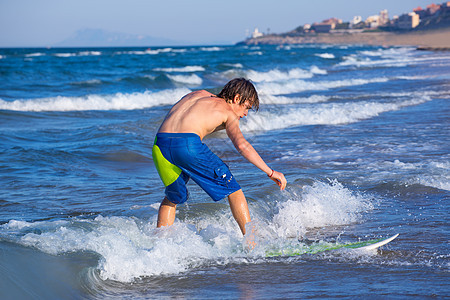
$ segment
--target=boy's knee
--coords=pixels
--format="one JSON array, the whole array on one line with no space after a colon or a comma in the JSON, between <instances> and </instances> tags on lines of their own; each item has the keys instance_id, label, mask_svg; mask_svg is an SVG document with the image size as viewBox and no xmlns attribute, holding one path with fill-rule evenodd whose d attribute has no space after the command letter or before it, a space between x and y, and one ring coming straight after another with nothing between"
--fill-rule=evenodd
<instances>
[{"instance_id":1,"label":"boy's knee","mask_svg":"<svg viewBox=\"0 0 450 300\"><path fill-rule=\"evenodd\" d=\"M169 206L172 207L176 207L177 204L174 203L167 199L169 198L165 197L162 202L161 205Z\"/></svg>"}]
</instances>

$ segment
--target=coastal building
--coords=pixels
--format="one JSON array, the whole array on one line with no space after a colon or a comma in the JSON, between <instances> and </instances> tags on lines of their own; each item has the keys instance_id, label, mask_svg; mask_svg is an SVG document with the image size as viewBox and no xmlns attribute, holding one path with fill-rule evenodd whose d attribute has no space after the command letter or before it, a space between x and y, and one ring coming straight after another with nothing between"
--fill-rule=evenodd
<instances>
[{"instance_id":1,"label":"coastal building","mask_svg":"<svg viewBox=\"0 0 450 300\"><path fill-rule=\"evenodd\" d=\"M354 16L352 20L350 22L349 26L350 28L354 28L357 25L362 22L362 17L360 16Z\"/></svg>"},{"instance_id":2,"label":"coastal building","mask_svg":"<svg viewBox=\"0 0 450 300\"><path fill-rule=\"evenodd\" d=\"M369 16L365 21L366 27L371 28L377 28L380 24L380 17L379 15L375 15L373 16Z\"/></svg>"},{"instance_id":3,"label":"coastal building","mask_svg":"<svg viewBox=\"0 0 450 300\"><path fill-rule=\"evenodd\" d=\"M438 13L441 9L447 6L448 6L449 2L439 5L435 4L434 3L427 6L426 9L421 9L423 8L419 6L412 11L418 15L419 15L420 20L424 20L429 18L433 16Z\"/></svg>"},{"instance_id":4,"label":"coastal building","mask_svg":"<svg viewBox=\"0 0 450 300\"><path fill-rule=\"evenodd\" d=\"M427 9L427 11L429 15L433 15L438 11L440 10L440 5L438 5L433 3L429 5L428 4L426 11Z\"/></svg>"},{"instance_id":5,"label":"coastal building","mask_svg":"<svg viewBox=\"0 0 450 300\"><path fill-rule=\"evenodd\" d=\"M255 28L252 34L252 38L256 38L264 36L262 35L264 34L260 32L258 28Z\"/></svg>"},{"instance_id":6,"label":"coastal building","mask_svg":"<svg viewBox=\"0 0 450 300\"><path fill-rule=\"evenodd\" d=\"M319 23L315 23L314 25L313 23L313 28L316 32L321 33L327 33L331 31L334 27L333 28L332 24Z\"/></svg>"},{"instance_id":7,"label":"coastal building","mask_svg":"<svg viewBox=\"0 0 450 300\"><path fill-rule=\"evenodd\" d=\"M329 19L323 20L322 22L313 24L313 27L316 32L322 33L326 33L336 28L336 25L341 24L342 24L342 20L340 19L335 18L331 18Z\"/></svg>"},{"instance_id":8,"label":"coastal building","mask_svg":"<svg viewBox=\"0 0 450 300\"><path fill-rule=\"evenodd\" d=\"M399 16L395 23L395 27L396 27L400 29L412 29L418 26L420 22L420 18L419 15L414 12L413 12Z\"/></svg>"},{"instance_id":9,"label":"coastal building","mask_svg":"<svg viewBox=\"0 0 450 300\"><path fill-rule=\"evenodd\" d=\"M380 11L379 18L379 26L384 26L388 24L389 22L388 10L385 9L385 10Z\"/></svg>"},{"instance_id":10,"label":"coastal building","mask_svg":"<svg viewBox=\"0 0 450 300\"><path fill-rule=\"evenodd\" d=\"M420 20L422 20L426 18L428 14L429 13L425 10L421 8L423 7L418 6L417 8L413 9L413 13L414 12L418 15L419 15Z\"/></svg>"}]
</instances>

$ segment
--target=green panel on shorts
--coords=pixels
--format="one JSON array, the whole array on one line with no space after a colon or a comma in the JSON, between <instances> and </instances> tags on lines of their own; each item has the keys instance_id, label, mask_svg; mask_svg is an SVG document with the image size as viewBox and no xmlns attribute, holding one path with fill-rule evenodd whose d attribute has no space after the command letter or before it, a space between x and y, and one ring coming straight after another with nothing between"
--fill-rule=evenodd
<instances>
[{"instance_id":1,"label":"green panel on shorts","mask_svg":"<svg viewBox=\"0 0 450 300\"><path fill-rule=\"evenodd\" d=\"M182 171L180 168L173 164L164 157L160 149L156 144L156 138L153 146L152 153L153 160L160 177L166 187L176 181L180 175Z\"/></svg>"}]
</instances>

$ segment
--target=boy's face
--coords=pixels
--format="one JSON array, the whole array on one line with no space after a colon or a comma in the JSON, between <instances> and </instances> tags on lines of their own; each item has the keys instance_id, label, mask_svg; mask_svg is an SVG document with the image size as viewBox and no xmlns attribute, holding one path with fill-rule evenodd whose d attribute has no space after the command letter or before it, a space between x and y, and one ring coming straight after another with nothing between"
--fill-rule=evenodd
<instances>
[{"instance_id":1,"label":"boy's face","mask_svg":"<svg viewBox=\"0 0 450 300\"><path fill-rule=\"evenodd\" d=\"M248 110L252 108L252 106L248 100L241 104L236 103L234 108L234 112L240 117L238 118L242 118L248 115Z\"/></svg>"}]
</instances>

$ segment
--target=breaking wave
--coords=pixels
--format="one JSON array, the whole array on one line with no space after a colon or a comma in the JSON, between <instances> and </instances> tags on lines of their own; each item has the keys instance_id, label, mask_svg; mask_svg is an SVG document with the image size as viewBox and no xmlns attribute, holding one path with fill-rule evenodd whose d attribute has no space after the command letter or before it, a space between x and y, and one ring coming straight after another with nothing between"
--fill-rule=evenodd
<instances>
[{"instance_id":1,"label":"breaking wave","mask_svg":"<svg viewBox=\"0 0 450 300\"><path fill-rule=\"evenodd\" d=\"M49 98L45 98L9 101L0 100L0 109L4 110L21 111L76 111L99 110L127 110L142 109L162 105L171 105L183 96L191 91L186 88L179 88L177 89L165 90L157 92L134 93L128 94L119 93L111 95L90 95L83 97L67 97L61 96Z\"/></svg>"},{"instance_id":2,"label":"breaking wave","mask_svg":"<svg viewBox=\"0 0 450 300\"><path fill-rule=\"evenodd\" d=\"M313 107L306 107L296 108L283 112L278 111L274 112L261 112L257 114L250 114L244 122L242 127L244 131L263 131L281 129L293 126L304 125L333 125L353 123L357 121L374 117L384 112L397 110L403 107L420 104L432 100L428 97L417 99L407 100L395 103L364 102L350 103L324 103L316 105Z\"/></svg>"}]
</instances>

